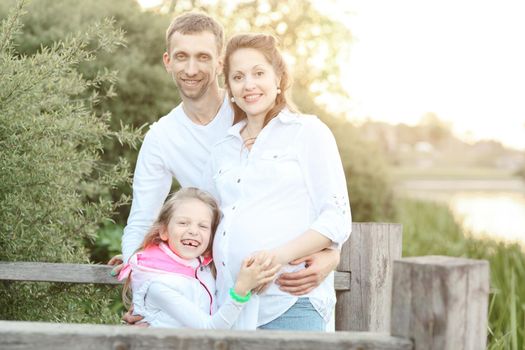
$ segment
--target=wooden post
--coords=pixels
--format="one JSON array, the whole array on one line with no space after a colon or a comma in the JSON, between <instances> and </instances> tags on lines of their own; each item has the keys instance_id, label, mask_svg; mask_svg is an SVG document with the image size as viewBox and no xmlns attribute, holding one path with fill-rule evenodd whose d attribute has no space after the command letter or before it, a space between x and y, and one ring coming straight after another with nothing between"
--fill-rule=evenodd
<instances>
[{"instance_id":1,"label":"wooden post","mask_svg":"<svg viewBox=\"0 0 525 350\"><path fill-rule=\"evenodd\" d=\"M489 265L487 261L439 256L426 256L401 259L394 263L392 318L391 335L412 339L414 343L414 350L429 349L458 350L477 349L486 349L487 327L487 317L489 286Z\"/></svg>"},{"instance_id":2,"label":"wooden post","mask_svg":"<svg viewBox=\"0 0 525 350\"><path fill-rule=\"evenodd\" d=\"M373 332L390 332L391 299L392 293L393 260L401 258L402 244L402 225L385 223L354 223L350 240L342 246L341 260L337 271L351 272L350 291L344 291L338 292L338 301L336 305L336 330L368 331Z\"/></svg>"}]
</instances>

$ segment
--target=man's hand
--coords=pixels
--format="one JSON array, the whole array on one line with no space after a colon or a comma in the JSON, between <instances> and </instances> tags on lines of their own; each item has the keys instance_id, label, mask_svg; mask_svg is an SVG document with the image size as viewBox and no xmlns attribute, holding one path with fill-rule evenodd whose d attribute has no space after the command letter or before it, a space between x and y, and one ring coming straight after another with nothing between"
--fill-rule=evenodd
<instances>
[{"instance_id":1,"label":"man's hand","mask_svg":"<svg viewBox=\"0 0 525 350\"><path fill-rule=\"evenodd\" d=\"M142 328L149 327L149 324L145 322L140 322L143 318L142 316L138 315L133 315L133 306L131 306L131 308L122 316L122 320L125 324L133 326Z\"/></svg>"},{"instance_id":2,"label":"man's hand","mask_svg":"<svg viewBox=\"0 0 525 350\"><path fill-rule=\"evenodd\" d=\"M307 294L319 285L328 275L332 271L336 268L339 263L340 257L340 251L335 249L324 249L324 250L302 258L294 260L289 264L296 265L304 262L306 268L303 270L291 273L282 273L276 282L280 287L281 290L296 296Z\"/></svg>"},{"instance_id":3,"label":"man's hand","mask_svg":"<svg viewBox=\"0 0 525 350\"><path fill-rule=\"evenodd\" d=\"M108 263L108 265L117 265L112 269L111 273L110 271L111 276L117 276L120 272L123 266L123 258L122 254L118 254L110 259Z\"/></svg>"}]
</instances>

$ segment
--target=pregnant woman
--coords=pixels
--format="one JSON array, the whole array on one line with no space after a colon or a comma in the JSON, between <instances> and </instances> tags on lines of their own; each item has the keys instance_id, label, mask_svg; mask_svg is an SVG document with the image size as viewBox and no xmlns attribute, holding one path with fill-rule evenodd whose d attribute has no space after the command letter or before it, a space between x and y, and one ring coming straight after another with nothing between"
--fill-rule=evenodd
<instances>
[{"instance_id":1,"label":"pregnant woman","mask_svg":"<svg viewBox=\"0 0 525 350\"><path fill-rule=\"evenodd\" d=\"M227 136L215 145L205 174L203 187L215 195L219 202L224 216L216 233L213 249L214 259L217 269L217 289L219 305L227 300L229 288L235 281L243 261L248 255L269 254L274 257L274 263L284 266L282 272L294 271L305 267L289 265L291 261L328 248L338 249L348 238L351 231L351 216L345 177L339 153L332 132L317 117L304 115L294 111L288 103L285 93L290 84L287 68L273 36L262 34L243 34L232 37L227 45L224 63L225 84L234 110L234 124L229 130ZM319 286L300 298L281 291L274 282L246 305L234 327L244 329L284 329L324 331L336 301L332 273Z\"/></svg>"}]
</instances>

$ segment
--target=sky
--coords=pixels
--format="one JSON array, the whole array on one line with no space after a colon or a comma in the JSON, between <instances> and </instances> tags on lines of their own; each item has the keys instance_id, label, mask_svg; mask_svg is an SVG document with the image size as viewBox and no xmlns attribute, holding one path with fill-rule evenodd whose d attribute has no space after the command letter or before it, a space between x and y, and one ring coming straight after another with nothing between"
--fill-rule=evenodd
<instances>
[{"instance_id":1,"label":"sky","mask_svg":"<svg viewBox=\"0 0 525 350\"><path fill-rule=\"evenodd\" d=\"M511 147L525 150L525 1L511 0L395 0L349 0L336 3L352 13L347 24L354 37L350 54L350 61L341 65L343 84L351 97L349 114L352 120L362 120L367 118L389 122L415 124L427 112L436 113L440 119L450 122L456 134L466 140L495 139Z\"/></svg>"},{"instance_id":2,"label":"sky","mask_svg":"<svg viewBox=\"0 0 525 350\"><path fill-rule=\"evenodd\" d=\"M351 99L342 103L336 103L352 121L359 122L369 119L396 123L417 124L423 115L430 112L451 125L456 135L467 141L476 141L482 139L495 139L510 147L525 150L525 0L335 0L331 2L322 0L311 0L335 19L343 21L353 34L349 60L341 62L341 82ZM160 2L158 0L140 0L143 4Z\"/></svg>"}]
</instances>

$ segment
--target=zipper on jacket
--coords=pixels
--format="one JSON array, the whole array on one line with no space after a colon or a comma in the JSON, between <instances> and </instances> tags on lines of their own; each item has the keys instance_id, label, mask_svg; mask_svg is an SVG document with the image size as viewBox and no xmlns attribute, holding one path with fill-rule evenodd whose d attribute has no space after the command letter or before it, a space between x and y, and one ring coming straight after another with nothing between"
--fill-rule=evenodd
<instances>
[{"instance_id":1,"label":"zipper on jacket","mask_svg":"<svg viewBox=\"0 0 525 350\"><path fill-rule=\"evenodd\" d=\"M205 284L200 280L198 276L198 272L199 268L202 268L202 263L199 256L199 265L195 270L195 277L203 287L206 291L210 299L210 310L209 312L211 316L212 314L212 312L213 298L210 291L209 290Z\"/></svg>"}]
</instances>

